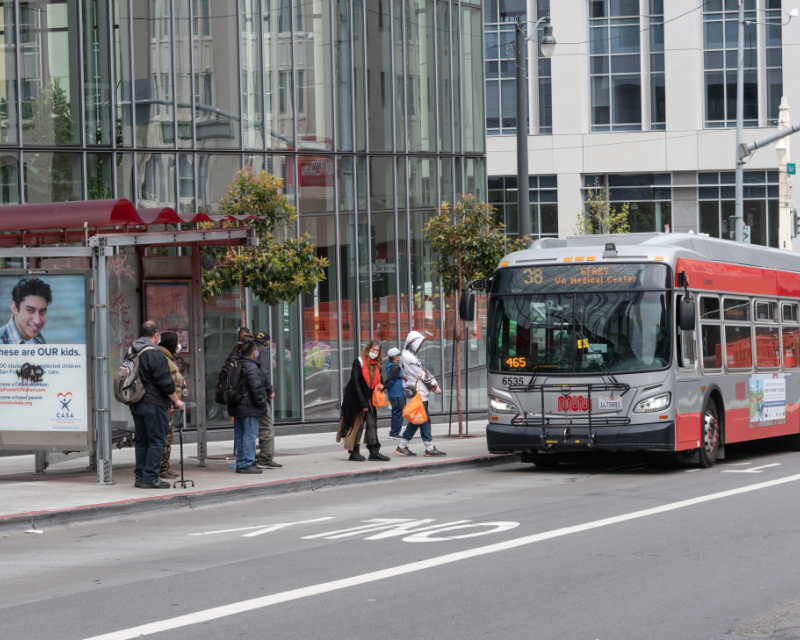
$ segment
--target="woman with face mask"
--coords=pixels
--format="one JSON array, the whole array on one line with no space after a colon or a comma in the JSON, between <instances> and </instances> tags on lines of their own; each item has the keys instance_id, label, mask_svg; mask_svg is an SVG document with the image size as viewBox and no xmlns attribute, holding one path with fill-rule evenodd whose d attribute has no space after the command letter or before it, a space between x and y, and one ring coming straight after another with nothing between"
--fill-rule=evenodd
<instances>
[{"instance_id":1,"label":"woman with face mask","mask_svg":"<svg viewBox=\"0 0 800 640\"><path fill-rule=\"evenodd\" d=\"M382 359L382 348L379 340L371 340L364 348L360 357L355 359L351 371L351 377L345 389L341 417L337 434L337 442L344 441L344 448L350 452L349 461L366 461L365 457L360 454L360 443L363 439L367 446L370 461L389 461L388 457L381 454L377 431L377 411L372 404L372 396L375 389L383 390L381 379L380 366Z\"/></svg>"},{"instance_id":2,"label":"woman with face mask","mask_svg":"<svg viewBox=\"0 0 800 640\"><path fill-rule=\"evenodd\" d=\"M183 378L175 362L176 353L180 352L181 346L178 340L178 334L174 332L165 331L161 333L161 339L158 347L167 358L170 374L175 384L176 393L180 394L183 386ZM170 420L168 432L167 445L164 450L162 458L160 477L167 479L177 478L178 474L174 472L171 468L170 456L173 439L173 421L175 413L174 408L170 408L169 411Z\"/></svg>"}]
</instances>

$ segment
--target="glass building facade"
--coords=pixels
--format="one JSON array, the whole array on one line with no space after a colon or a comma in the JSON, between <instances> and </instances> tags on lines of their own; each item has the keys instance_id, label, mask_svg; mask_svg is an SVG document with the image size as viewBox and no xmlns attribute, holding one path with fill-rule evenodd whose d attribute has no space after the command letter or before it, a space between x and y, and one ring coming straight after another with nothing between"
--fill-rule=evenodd
<instances>
[{"instance_id":1,"label":"glass building facade","mask_svg":"<svg viewBox=\"0 0 800 640\"><path fill-rule=\"evenodd\" d=\"M0 204L39 203L125 197L141 208L170 206L181 212L215 212L237 170L247 165L282 177L286 194L301 213L292 234L308 233L329 263L325 281L293 303L271 308L249 299L249 321L273 336L277 420L285 421L335 420L352 361L363 342L373 336L395 347L412 327L428 335L422 358L448 389L452 380L452 341L454 301L444 299L431 270L432 255L422 229L442 201L452 202L464 192L486 200L483 28L480 3L423 0L0 0ZM204 317L207 371L212 371L236 339L238 293L229 300L208 300ZM482 332L478 321L469 340L471 404L484 403L478 345ZM209 420L226 417L209 399ZM432 413L446 410L441 395L433 401Z\"/></svg>"}]
</instances>

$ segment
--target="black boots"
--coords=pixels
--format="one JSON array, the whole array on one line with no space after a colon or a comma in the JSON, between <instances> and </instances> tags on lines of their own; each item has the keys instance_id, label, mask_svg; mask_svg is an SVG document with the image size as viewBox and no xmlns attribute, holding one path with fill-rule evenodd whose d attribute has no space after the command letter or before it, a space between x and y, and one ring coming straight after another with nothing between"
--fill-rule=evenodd
<instances>
[{"instance_id":1,"label":"black boots","mask_svg":"<svg viewBox=\"0 0 800 640\"><path fill-rule=\"evenodd\" d=\"M360 454L360 445L356 444L354 448L350 453L351 454L349 458L350 461L366 461L366 458Z\"/></svg>"},{"instance_id":2,"label":"black boots","mask_svg":"<svg viewBox=\"0 0 800 640\"><path fill-rule=\"evenodd\" d=\"M391 459L384 455L380 454L380 445L368 445L368 450L370 451L369 460L372 461L387 461Z\"/></svg>"}]
</instances>

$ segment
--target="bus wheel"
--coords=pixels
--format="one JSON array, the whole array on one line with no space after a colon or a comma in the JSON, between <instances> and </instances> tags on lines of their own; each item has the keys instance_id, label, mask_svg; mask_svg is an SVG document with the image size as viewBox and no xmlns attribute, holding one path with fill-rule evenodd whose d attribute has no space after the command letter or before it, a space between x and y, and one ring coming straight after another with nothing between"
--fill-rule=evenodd
<instances>
[{"instance_id":1,"label":"bus wheel","mask_svg":"<svg viewBox=\"0 0 800 640\"><path fill-rule=\"evenodd\" d=\"M702 445L699 451L699 464L700 468L709 468L713 466L716 460L718 451L720 438L719 416L716 403L711 399L706 408L704 415L703 424Z\"/></svg>"}]
</instances>

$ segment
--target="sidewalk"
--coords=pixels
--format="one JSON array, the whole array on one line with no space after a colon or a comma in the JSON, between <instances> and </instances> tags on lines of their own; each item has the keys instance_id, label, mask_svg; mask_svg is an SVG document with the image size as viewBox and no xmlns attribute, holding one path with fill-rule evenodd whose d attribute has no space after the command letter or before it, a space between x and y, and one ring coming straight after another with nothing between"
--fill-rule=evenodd
<instances>
[{"instance_id":1,"label":"sidewalk","mask_svg":"<svg viewBox=\"0 0 800 640\"><path fill-rule=\"evenodd\" d=\"M235 474L232 440L208 443L207 467L197 467L196 445L184 446L185 476L195 482L194 487L159 490L144 490L133 487L134 451L130 448L113 451L113 486L96 486L96 471L88 469L86 457L66 461L49 467L45 475L33 474L33 455L0 458L0 531L12 531L65 525L101 519L112 519L175 508L210 506L241 500L330 487L391 480L420 474L443 473L516 461L517 455L488 455L483 429L485 421L479 424L472 422L470 431L481 436L462 439L446 437L447 425L433 425L434 443L449 455L444 458L425 458L422 442L416 437L409 447L419 455L411 459L393 454L397 441L388 438L388 429L379 429L383 452L391 458L388 462L351 462L333 433L277 436L275 460L284 465L283 469L266 470L260 475ZM172 453L173 468L179 472L178 439L176 435Z\"/></svg>"}]
</instances>

